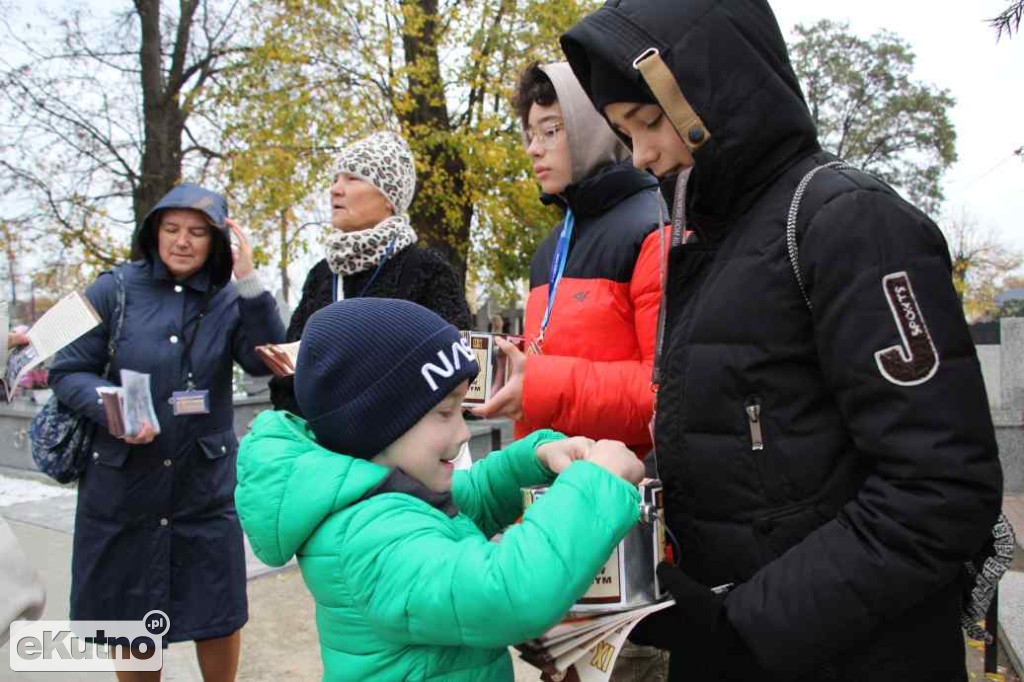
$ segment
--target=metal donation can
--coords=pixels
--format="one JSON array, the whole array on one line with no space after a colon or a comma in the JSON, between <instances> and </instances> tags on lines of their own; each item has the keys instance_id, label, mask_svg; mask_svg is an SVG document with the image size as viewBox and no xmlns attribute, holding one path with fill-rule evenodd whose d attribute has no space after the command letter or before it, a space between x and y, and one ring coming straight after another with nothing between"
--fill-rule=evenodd
<instances>
[{"instance_id":1,"label":"metal donation can","mask_svg":"<svg viewBox=\"0 0 1024 682\"><path fill-rule=\"evenodd\" d=\"M666 593L657 582L656 566L665 559L666 538L664 522L662 483L656 479L646 479L638 486L641 497L640 520L617 546L597 575L587 592L577 601L571 611L579 613L612 612L653 603L661 599ZM541 497L549 490L549 486L522 488L524 510Z\"/></svg>"}]
</instances>

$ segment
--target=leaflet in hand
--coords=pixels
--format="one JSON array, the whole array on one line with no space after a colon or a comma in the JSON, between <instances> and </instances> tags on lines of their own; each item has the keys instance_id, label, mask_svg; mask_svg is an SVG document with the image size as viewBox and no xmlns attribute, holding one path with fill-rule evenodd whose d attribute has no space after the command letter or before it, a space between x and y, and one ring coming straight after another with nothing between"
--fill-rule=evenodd
<instances>
[{"instance_id":1,"label":"leaflet in hand","mask_svg":"<svg viewBox=\"0 0 1024 682\"><path fill-rule=\"evenodd\" d=\"M483 405L506 384L512 375L513 369L511 360L494 341L494 336L500 336L520 350L525 352L525 339L519 336L470 331L460 331L461 335L476 357L480 370L477 376L471 383L461 406L467 408Z\"/></svg>"},{"instance_id":2,"label":"leaflet in hand","mask_svg":"<svg viewBox=\"0 0 1024 682\"><path fill-rule=\"evenodd\" d=\"M286 344L269 344L255 347L256 352L277 377L282 378L293 375L297 364L300 341Z\"/></svg>"},{"instance_id":3,"label":"leaflet in hand","mask_svg":"<svg viewBox=\"0 0 1024 682\"><path fill-rule=\"evenodd\" d=\"M12 349L7 348L7 332L9 320L6 300L0 307L0 322L3 339L0 349L5 362L5 371L2 378L2 387L9 403L13 398L14 392L24 376L31 370L86 333L101 324L101 318L87 299L80 292L73 292L62 299L45 313L40 318L26 334L30 341L27 345Z\"/></svg>"},{"instance_id":4,"label":"leaflet in hand","mask_svg":"<svg viewBox=\"0 0 1024 682\"><path fill-rule=\"evenodd\" d=\"M150 388L150 374L121 369L121 386L104 386L96 389L102 400L107 419L109 433L118 438L137 436L146 422L152 425L158 435L160 431L160 425L153 405Z\"/></svg>"},{"instance_id":5,"label":"leaflet in hand","mask_svg":"<svg viewBox=\"0 0 1024 682\"><path fill-rule=\"evenodd\" d=\"M539 638L517 646L523 660L543 670L552 680L564 682L607 682L611 676L614 664L631 630L646 616L674 605L674 599L659 602L612 613L602 613L591 616L573 616L556 625Z\"/></svg>"}]
</instances>

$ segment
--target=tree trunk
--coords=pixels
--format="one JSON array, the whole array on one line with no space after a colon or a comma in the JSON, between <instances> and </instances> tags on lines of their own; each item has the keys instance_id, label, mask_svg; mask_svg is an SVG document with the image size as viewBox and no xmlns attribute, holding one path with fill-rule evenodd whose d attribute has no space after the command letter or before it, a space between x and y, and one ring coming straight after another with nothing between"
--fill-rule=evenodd
<instances>
[{"instance_id":1,"label":"tree trunk","mask_svg":"<svg viewBox=\"0 0 1024 682\"><path fill-rule=\"evenodd\" d=\"M464 284L466 269L466 253L469 242L469 230L474 208L466 201L465 182L466 165L461 155L451 144L452 125L449 117L440 66L438 45L439 35L437 0L404 0L405 18L402 35L406 63L410 65L409 90L413 100L412 108L401 110L400 117L409 130L431 130L440 133L416 150L420 160L419 186L435 193L441 191L447 196L432 196L422 191L409 210L413 225L426 244L439 250L446 256ZM456 202L459 206L457 223L453 223L447 218L446 203Z\"/></svg>"},{"instance_id":2,"label":"tree trunk","mask_svg":"<svg viewBox=\"0 0 1024 682\"><path fill-rule=\"evenodd\" d=\"M178 84L169 84L163 70L160 7L160 0L134 0L141 24L140 60L144 123L144 143L138 184L133 191L133 207L137 227L141 226L142 220L151 209L181 178L182 139L186 117L180 108ZM179 21L191 23L191 14L188 2L182 2L183 15ZM133 252L133 259L142 255Z\"/></svg>"},{"instance_id":3,"label":"tree trunk","mask_svg":"<svg viewBox=\"0 0 1024 682\"><path fill-rule=\"evenodd\" d=\"M4 236L7 248L7 253L10 283L11 288L10 297L9 319L14 319L17 314L17 287L16 262L17 262L10 226L7 222L3 223ZM7 329L2 329L0 333L6 333Z\"/></svg>"},{"instance_id":4,"label":"tree trunk","mask_svg":"<svg viewBox=\"0 0 1024 682\"><path fill-rule=\"evenodd\" d=\"M279 265L282 293L285 303L289 304L289 286L288 265L290 261L289 245L288 214L288 210L286 209L281 211L280 216L279 230L280 242L280 256Z\"/></svg>"}]
</instances>

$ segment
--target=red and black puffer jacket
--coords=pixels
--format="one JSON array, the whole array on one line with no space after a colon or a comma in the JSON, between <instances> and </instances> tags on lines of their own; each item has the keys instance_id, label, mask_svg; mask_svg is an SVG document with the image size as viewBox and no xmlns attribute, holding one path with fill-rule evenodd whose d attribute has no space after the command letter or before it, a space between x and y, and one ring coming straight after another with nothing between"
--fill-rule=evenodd
<instances>
[{"instance_id":1,"label":"red and black puffer jacket","mask_svg":"<svg viewBox=\"0 0 1024 682\"><path fill-rule=\"evenodd\" d=\"M659 233L662 200L654 177L635 169L627 162L611 165L566 190L564 198L545 197L547 201L559 201L573 210L576 220L569 255L544 338L542 355L529 355L524 376L523 417L516 425L517 436L542 428L550 428L572 435L621 440L642 457L651 447L649 424L653 411L651 379L658 314L661 299ZM551 262L563 227L560 221L542 243L531 263L530 292L526 308L525 333L528 341L537 338L547 305Z\"/></svg>"}]
</instances>

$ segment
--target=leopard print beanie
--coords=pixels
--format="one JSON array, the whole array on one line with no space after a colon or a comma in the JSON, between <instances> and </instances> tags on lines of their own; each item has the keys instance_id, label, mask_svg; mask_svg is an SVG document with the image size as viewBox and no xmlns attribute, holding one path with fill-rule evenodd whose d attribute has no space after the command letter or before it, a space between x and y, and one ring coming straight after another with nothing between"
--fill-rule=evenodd
<instances>
[{"instance_id":1,"label":"leopard print beanie","mask_svg":"<svg viewBox=\"0 0 1024 682\"><path fill-rule=\"evenodd\" d=\"M384 132L371 135L346 147L339 156L335 172L354 176L372 185L390 202L395 214L374 227L355 232L331 231L326 240L326 259L332 272L342 277L365 271L417 241L417 235L410 225L408 213L415 191L416 177L414 161L410 148L403 138L391 132Z\"/></svg>"},{"instance_id":2,"label":"leopard print beanie","mask_svg":"<svg viewBox=\"0 0 1024 682\"><path fill-rule=\"evenodd\" d=\"M406 215L415 194L416 179L415 162L411 151L405 139L393 132L379 132L371 135L344 148L338 158L336 165L336 174L345 173L366 181L380 191L391 204L396 215Z\"/></svg>"}]
</instances>

